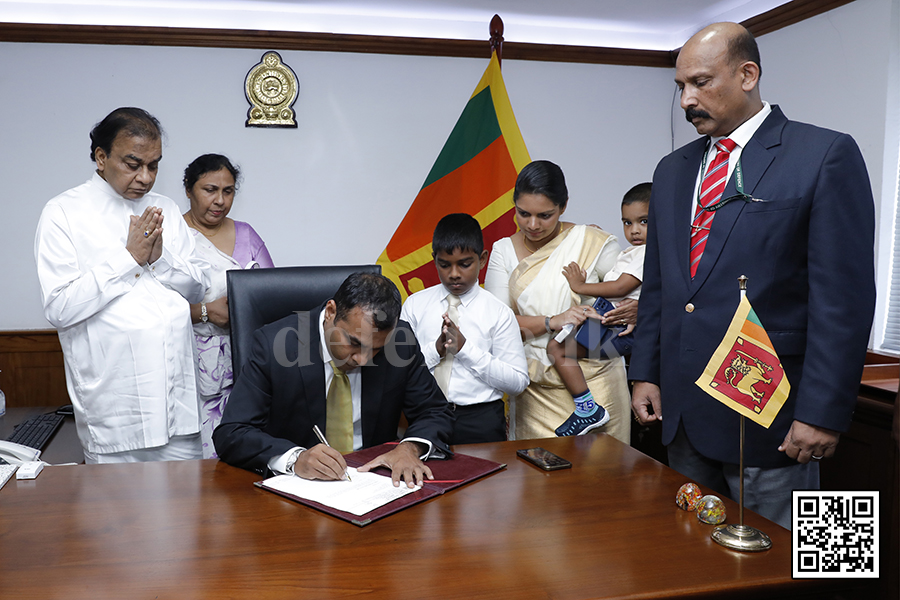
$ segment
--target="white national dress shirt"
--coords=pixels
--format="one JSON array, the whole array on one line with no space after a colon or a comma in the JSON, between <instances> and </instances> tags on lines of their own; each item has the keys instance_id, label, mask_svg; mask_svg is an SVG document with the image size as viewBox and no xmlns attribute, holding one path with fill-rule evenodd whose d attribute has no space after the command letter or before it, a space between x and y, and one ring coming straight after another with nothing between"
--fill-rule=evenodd
<instances>
[{"instance_id":1,"label":"white national dress shirt","mask_svg":"<svg viewBox=\"0 0 900 600\"><path fill-rule=\"evenodd\" d=\"M57 328L64 355L68 391L74 407L78 434L84 449L101 454L164 446L171 436L194 434L199 431L198 400L195 380L194 343L188 302L200 302L206 288L208 263L193 252L195 245L177 205L169 198L151 192L136 200L122 198L96 172L89 181L50 200L44 208L37 229L34 249L45 317ZM146 207L158 206L163 211L163 255L152 265L139 266L125 247L130 215L140 216Z\"/></svg>"},{"instance_id":2,"label":"white national dress shirt","mask_svg":"<svg viewBox=\"0 0 900 600\"><path fill-rule=\"evenodd\" d=\"M763 102L763 108L752 117L742 124L729 135L712 138L707 149L705 168L709 169L718 151L715 144L719 141L727 137L737 144L735 149L730 153L726 183L729 181L741 156L743 150L764 120L771 112L771 107L767 102ZM689 217L689 223L693 223L695 213L696 213L700 187L705 174L702 161L698 169L698 174L695 184L693 201L691 205L691 213Z\"/></svg>"},{"instance_id":3,"label":"white national dress shirt","mask_svg":"<svg viewBox=\"0 0 900 600\"><path fill-rule=\"evenodd\" d=\"M475 285L460 298L458 327L466 339L462 349L456 354L452 364L448 400L456 405L470 405L501 399L504 393L514 396L520 394L530 383L524 349L518 324L513 311L492 294ZM426 364L432 373L441 360L435 344L442 331L442 315L448 311L448 289L440 284L413 294L402 306L401 319L409 322L422 349Z\"/></svg>"}]
</instances>

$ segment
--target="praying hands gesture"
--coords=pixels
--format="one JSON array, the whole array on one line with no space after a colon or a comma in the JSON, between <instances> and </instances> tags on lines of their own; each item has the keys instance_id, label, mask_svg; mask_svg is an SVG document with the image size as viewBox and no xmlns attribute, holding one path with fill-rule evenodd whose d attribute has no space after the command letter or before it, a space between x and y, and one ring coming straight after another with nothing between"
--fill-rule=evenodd
<instances>
[{"instance_id":1,"label":"praying hands gesture","mask_svg":"<svg viewBox=\"0 0 900 600\"><path fill-rule=\"evenodd\" d=\"M442 316L443 321L442 332L435 344L436 350L442 359L448 351L453 355L457 354L464 346L466 339L455 323L450 318L448 313L444 313Z\"/></svg>"},{"instance_id":2,"label":"praying hands gesture","mask_svg":"<svg viewBox=\"0 0 900 600\"><path fill-rule=\"evenodd\" d=\"M147 207L140 217L133 215L129 217L129 228L126 243L126 248L139 265L154 264L161 256L163 247L162 230L163 217L161 209L156 207Z\"/></svg>"}]
</instances>

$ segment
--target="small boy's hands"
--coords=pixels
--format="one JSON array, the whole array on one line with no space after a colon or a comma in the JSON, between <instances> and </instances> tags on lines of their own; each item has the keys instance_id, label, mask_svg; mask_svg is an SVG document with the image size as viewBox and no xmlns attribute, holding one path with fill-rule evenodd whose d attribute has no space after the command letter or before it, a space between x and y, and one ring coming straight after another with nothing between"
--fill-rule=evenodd
<instances>
[{"instance_id":1,"label":"small boy's hands","mask_svg":"<svg viewBox=\"0 0 900 600\"><path fill-rule=\"evenodd\" d=\"M574 260L564 267L562 273L567 280L573 292L580 293L579 288L585 283L587 274L585 270L580 267Z\"/></svg>"}]
</instances>

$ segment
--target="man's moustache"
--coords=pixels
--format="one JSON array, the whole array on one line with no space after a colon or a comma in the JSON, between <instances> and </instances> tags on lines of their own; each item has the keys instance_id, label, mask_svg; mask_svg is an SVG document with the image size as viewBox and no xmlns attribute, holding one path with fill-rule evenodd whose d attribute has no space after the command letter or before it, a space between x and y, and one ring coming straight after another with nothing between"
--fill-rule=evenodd
<instances>
[{"instance_id":1,"label":"man's moustache","mask_svg":"<svg viewBox=\"0 0 900 600\"><path fill-rule=\"evenodd\" d=\"M692 122L696 118L709 119L710 117L709 113L703 110L689 108L685 110L685 117L688 122Z\"/></svg>"}]
</instances>

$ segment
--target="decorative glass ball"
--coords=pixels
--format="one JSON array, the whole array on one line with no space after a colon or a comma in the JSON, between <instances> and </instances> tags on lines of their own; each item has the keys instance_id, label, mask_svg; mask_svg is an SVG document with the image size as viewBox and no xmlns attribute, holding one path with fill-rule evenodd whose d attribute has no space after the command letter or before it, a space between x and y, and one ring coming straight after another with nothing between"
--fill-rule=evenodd
<instances>
[{"instance_id":1,"label":"decorative glass ball","mask_svg":"<svg viewBox=\"0 0 900 600\"><path fill-rule=\"evenodd\" d=\"M683 510L690 511L694 511L698 502L704 496L697 484L690 482L680 487L676 495L676 505Z\"/></svg>"},{"instance_id":2,"label":"decorative glass ball","mask_svg":"<svg viewBox=\"0 0 900 600\"><path fill-rule=\"evenodd\" d=\"M696 507L698 518L700 522L715 525L721 524L725 521L726 517L725 505L721 499L714 495L707 495L702 497Z\"/></svg>"}]
</instances>

